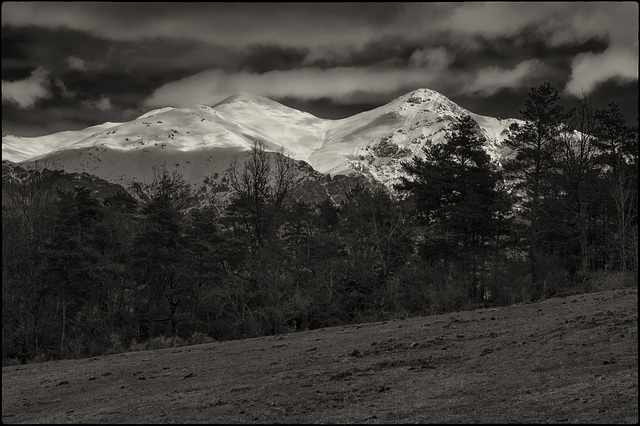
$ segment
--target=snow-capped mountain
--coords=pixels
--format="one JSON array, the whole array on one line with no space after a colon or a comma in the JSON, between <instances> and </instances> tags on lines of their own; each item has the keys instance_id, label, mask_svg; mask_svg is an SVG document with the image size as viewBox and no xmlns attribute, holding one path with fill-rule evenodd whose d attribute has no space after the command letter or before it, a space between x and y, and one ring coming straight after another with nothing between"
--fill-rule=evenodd
<instances>
[{"instance_id":1,"label":"snow-capped mountain","mask_svg":"<svg viewBox=\"0 0 640 426\"><path fill-rule=\"evenodd\" d=\"M26 165L35 161L63 169L68 172L87 172L109 181L126 185L133 181L149 181L154 165L164 164L170 169L176 169L188 180L195 183L213 175L222 176L235 155L250 150L256 140L262 141L269 152L281 150L290 157L306 162L318 172L334 175L362 174L388 185L394 183L401 171L401 162L421 153L425 143L439 143L444 140L445 130L455 117L468 113L475 119L487 139L486 150L497 160L503 155L502 142L508 133L508 126L517 119L501 119L478 115L464 109L437 92L427 89L419 89L399 97L386 105L339 120L327 120L283 105L270 99L245 93L236 94L213 106L195 105L185 108L162 108L151 111L131 121L123 123L106 123L78 131L68 131L45 136L28 138L5 136L2 141L2 159Z\"/></svg>"}]
</instances>

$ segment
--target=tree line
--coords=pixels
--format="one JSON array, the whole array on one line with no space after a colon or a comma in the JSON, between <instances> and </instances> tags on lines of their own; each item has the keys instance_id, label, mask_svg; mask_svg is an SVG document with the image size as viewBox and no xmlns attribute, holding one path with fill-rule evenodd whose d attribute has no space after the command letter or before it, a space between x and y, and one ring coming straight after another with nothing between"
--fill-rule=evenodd
<instances>
[{"instance_id":1,"label":"tree line","mask_svg":"<svg viewBox=\"0 0 640 426\"><path fill-rule=\"evenodd\" d=\"M475 121L467 115L456 119L448 130L445 144L425 144L422 154L403 164L404 174L393 190L356 186L347 191L341 201L303 202L291 196L296 168L285 155L268 153L258 141L245 159L235 159L227 173L230 197L224 204L216 193L196 192L179 173L156 167L151 182L134 184L130 190L99 199L83 186L64 191L57 184L62 173L41 168L3 184L3 361L82 357L131 350L135 344L169 336L196 344L204 339L235 339L398 317L432 314L553 297L569 289L587 291L591 275L599 271L637 271L637 185L638 127L628 125L615 102L598 111L586 95L573 110L563 110L557 91L548 83L531 89L521 112L523 124L511 126L501 159L492 159L483 148L487 142Z\"/></svg>"}]
</instances>

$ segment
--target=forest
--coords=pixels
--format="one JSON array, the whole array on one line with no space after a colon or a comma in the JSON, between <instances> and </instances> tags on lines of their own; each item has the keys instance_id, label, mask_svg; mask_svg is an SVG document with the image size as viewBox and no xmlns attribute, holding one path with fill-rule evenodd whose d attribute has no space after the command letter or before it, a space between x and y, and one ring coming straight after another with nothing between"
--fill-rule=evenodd
<instances>
[{"instance_id":1,"label":"forest","mask_svg":"<svg viewBox=\"0 0 640 426\"><path fill-rule=\"evenodd\" d=\"M338 200L305 201L294 196L294 163L284 155L270 155L258 140L246 157L235 161L227 172L228 197L224 199L216 192L198 192L179 174L157 166L150 182L140 182L125 190L100 199L88 187L62 188L59 184L62 172L41 167L3 183L2 226L2 364L95 356L172 344L248 338L339 325L528 302L574 292L589 291L594 275L638 270L638 127L628 123L614 102L598 110L586 94L569 111L562 107L560 95L548 82L531 89L520 113L523 125L513 125L504 145L513 151L498 164L482 149L486 142L474 120L466 115L455 120L448 130L445 144L424 145L423 154L403 164L403 175L393 189L356 184Z\"/></svg>"}]
</instances>

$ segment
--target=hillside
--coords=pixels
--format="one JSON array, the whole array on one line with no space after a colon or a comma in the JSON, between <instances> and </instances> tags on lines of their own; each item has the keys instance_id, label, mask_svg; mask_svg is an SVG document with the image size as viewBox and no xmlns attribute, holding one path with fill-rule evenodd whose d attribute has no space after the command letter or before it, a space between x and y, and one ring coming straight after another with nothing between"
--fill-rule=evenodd
<instances>
[{"instance_id":1,"label":"hillside","mask_svg":"<svg viewBox=\"0 0 640 426\"><path fill-rule=\"evenodd\" d=\"M2 418L4 423L436 423L638 423L637 287L550 299L536 303L315 330L276 336L56 362L4 367L2 373Z\"/></svg>"},{"instance_id":2,"label":"hillside","mask_svg":"<svg viewBox=\"0 0 640 426\"><path fill-rule=\"evenodd\" d=\"M68 173L61 171L51 171L49 175L54 182L56 188L63 191L72 191L76 187L83 187L89 189L92 195L98 199L102 200L127 191L122 186L109 182L87 173ZM24 179L30 174L34 173L33 170L23 168L19 165L9 162L3 161L2 166L2 202L3 206L13 192L9 187L9 183L19 181Z\"/></svg>"}]
</instances>

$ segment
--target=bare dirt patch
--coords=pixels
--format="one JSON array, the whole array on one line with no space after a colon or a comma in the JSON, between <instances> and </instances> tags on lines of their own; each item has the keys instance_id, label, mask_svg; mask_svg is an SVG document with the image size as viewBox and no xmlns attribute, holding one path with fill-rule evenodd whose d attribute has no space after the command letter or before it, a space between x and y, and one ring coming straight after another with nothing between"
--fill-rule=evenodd
<instances>
[{"instance_id":1,"label":"bare dirt patch","mask_svg":"<svg viewBox=\"0 0 640 426\"><path fill-rule=\"evenodd\" d=\"M465 423L638 423L638 344L637 287L546 300L538 303L315 330L284 335L144 352L126 353L94 358L2 367L2 423Z\"/></svg>"}]
</instances>

